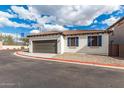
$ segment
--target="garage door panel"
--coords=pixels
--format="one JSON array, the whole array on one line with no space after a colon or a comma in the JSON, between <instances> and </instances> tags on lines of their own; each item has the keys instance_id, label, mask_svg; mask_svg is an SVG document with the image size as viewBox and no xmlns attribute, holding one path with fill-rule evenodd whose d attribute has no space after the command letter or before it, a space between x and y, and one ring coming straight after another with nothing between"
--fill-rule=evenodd
<instances>
[{"instance_id":1,"label":"garage door panel","mask_svg":"<svg viewBox=\"0 0 124 93\"><path fill-rule=\"evenodd\" d=\"M47 41L34 41L33 44L33 51L39 53L57 53L57 41L55 40L51 40Z\"/></svg>"}]
</instances>

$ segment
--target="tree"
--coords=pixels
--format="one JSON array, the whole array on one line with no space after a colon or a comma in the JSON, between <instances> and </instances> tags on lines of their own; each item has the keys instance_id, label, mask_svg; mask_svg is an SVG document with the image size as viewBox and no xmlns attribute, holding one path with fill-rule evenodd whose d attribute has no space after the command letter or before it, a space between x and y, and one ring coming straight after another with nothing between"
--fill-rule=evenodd
<instances>
[{"instance_id":1,"label":"tree","mask_svg":"<svg viewBox=\"0 0 124 93\"><path fill-rule=\"evenodd\" d=\"M0 41L4 40L3 39L3 35L1 33L0 35Z\"/></svg>"},{"instance_id":2,"label":"tree","mask_svg":"<svg viewBox=\"0 0 124 93\"><path fill-rule=\"evenodd\" d=\"M25 44L23 45L28 45L29 41L30 40L26 37L22 38L21 37L21 41Z\"/></svg>"},{"instance_id":3,"label":"tree","mask_svg":"<svg viewBox=\"0 0 124 93\"><path fill-rule=\"evenodd\" d=\"M2 40L4 45L14 45L15 43L12 36L10 35L6 35L2 37L4 39Z\"/></svg>"}]
</instances>

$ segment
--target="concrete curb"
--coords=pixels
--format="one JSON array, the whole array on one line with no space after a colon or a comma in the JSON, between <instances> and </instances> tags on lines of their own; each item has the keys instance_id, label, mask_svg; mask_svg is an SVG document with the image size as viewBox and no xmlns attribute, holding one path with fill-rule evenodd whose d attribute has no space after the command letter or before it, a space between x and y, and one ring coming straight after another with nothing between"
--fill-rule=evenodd
<instances>
[{"instance_id":1,"label":"concrete curb","mask_svg":"<svg viewBox=\"0 0 124 93\"><path fill-rule=\"evenodd\" d=\"M44 60L54 61L59 62L69 63L78 64L86 65L95 66L102 67L113 68L120 69L124 69L124 65L116 64L105 64L93 62L84 62L77 60L68 60L56 58L51 58L39 57L31 56L22 54L22 52L20 51L16 52L15 51L14 55L21 57L33 59Z\"/></svg>"}]
</instances>

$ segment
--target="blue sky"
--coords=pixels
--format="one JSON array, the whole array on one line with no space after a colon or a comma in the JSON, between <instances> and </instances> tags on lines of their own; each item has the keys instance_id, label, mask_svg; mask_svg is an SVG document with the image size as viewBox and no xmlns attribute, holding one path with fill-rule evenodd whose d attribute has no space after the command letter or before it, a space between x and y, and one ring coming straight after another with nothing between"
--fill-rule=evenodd
<instances>
[{"instance_id":1,"label":"blue sky","mask_svg":"<svg viewBox=\"0 0 124 93\"><path fill-rule=\"evenodd\" d=\"M25 35L32 33L38 32L39 28L42 31L49 31L56 30L60 31L67 30L88 30L93 29L91 30L100 29L105 29L124 16L124 6L105 6L101 5L77 6L57 6L49 5L51 6L39 5L31 6L23 5L17 6L5 5L1 5L0 8L0 32L3 33L9 33L16 34L25 33Z\"/></svg>"}]
</instances>

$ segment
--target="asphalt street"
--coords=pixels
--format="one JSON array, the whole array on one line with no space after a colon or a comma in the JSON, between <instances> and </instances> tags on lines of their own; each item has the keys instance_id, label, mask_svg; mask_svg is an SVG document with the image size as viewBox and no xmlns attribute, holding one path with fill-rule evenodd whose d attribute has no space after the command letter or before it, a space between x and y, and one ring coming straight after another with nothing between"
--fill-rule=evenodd
<instances>
[{"instance_id":1,"label":"asphalt street","mask_svg":"<svg viewBox=\"0 0 124 93\"><path fill-rule=\"evenodd\" d=\"M115 87L113 88L120 87L124 87L124 70L114 69L105 68L99 67L82 65L66 63L63 63L51 61L38 60L34 59L29 59L15 56L14 54L13 56L14 51L7 51L3 50L5 51L0 51L0 87L6 88L10 87L19 88L96 88L94 87L103 88L108 88Z\"/></svg>"}]
</instances>

